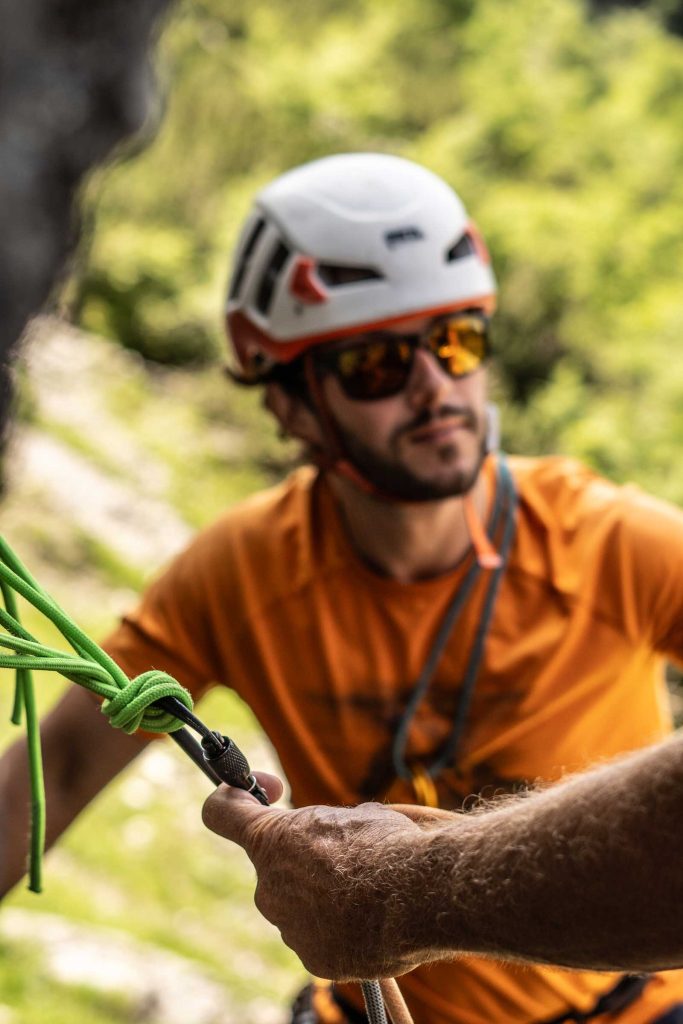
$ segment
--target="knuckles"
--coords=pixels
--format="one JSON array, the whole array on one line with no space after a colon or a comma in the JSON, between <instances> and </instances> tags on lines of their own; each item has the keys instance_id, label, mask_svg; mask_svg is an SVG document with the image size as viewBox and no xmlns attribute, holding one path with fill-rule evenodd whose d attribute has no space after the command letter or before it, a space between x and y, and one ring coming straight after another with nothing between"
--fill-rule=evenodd
<instances>
[{"instance_id":1,"label":"knuckles","mask_svg":"<svg viewBox=\"0 0 683 1024\"><path fill-rule=\"evenodd\" d=\"M388 862L398 865L397 852L423 832L420 826L386 805L369 803L353 808L319 806L288 810L271 809L242 823L244 844L257 870L258 880L254 896L255 907L279 929L286 944L295 951L306 968L317 976L344 980L404 973L413 964L390 962L395 956L380 960L395 942L386 934L387 903L378 898L386 882L386 857L382 858L382 870L377 874L371 870L379 846L393 853ZM228 829L228 822L240 810L219 790L204 803L202 815L206 827L221 835L234 834L234 824Z\"/></svg>"}]
</instances>

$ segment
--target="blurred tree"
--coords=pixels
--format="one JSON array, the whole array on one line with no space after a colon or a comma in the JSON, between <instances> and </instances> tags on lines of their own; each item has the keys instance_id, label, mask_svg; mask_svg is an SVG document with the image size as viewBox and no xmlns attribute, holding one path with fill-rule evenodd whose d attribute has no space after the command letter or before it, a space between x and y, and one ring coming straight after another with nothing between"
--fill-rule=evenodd
<instances>
[{"instance_id":1,"label":"blurred tree","mask_svg":"<svg viewBox=\"0 0 683 1024\"><path fill-rule=\"evenodd\" d=\"M635 477L654 490L683 501L683 484L668 472L682 429L683 361L675 354L683 301L680 283L683 249L680 216L683 191L683 46L647 12L638 9L602 14L575 0L519 0L504 19L498 0L406 0L394 5L376 5L369 0L237 0L185 2L162 42L163 66L173 81L166 120L156 143L142 156L95 181L90 200L97 209L97 230L75 290L74 305L83 323L141 351L147 358L173 362L209 359L220 345L220 311L227 255L254 190L287 167L337 150L364 149L398 152L426 163L458 188L489 240L502 290L496 335L506 446L515 451L564 449L620 479Z\"/></svg>"},{"instance_id":2,"label":"blurred tree","mask_svg":"<svg viewBox=\"0 0 683 1024\"><path fill-rule=\"evenodd\" d=\"M596 13L610 13L617 7L649 9L657 15L668 30L676 34L683 35L683 0L591 0L591 5Z\"/></svg>"}]
</instances>

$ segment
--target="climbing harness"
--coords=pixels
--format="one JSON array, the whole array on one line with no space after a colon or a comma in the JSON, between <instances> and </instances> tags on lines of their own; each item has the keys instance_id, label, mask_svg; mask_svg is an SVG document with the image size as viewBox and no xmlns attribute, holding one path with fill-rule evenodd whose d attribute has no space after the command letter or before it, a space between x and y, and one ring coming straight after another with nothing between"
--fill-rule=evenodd
<instances>
[{"instance_id":1,"label":"climbing harness","mask_svg":"<svg viewBox=\"0 0 683 1024\"><path fill-rule=\"evenodd\" d=\"M392 751L393 766L397 776L411 783L419 802L427 806L438 806L435 780L447 766L454 763L464 730L484 652L485 641L491 624L496 597L514 539L517 497L513 479L502 452L499 456L498 478L494 503L487 530L487 539L492 543L502 525L502 534L499 557L495 563L487 556L483 566L481 560L475 559L449 604L419 678L400 721L394 739ZM439 662L456 622L484 568L491 570L482 613L460 689L459 699L450 734L430 763L409 765L406 755L410 727L420 705L425 698Z\"/></svg>"},{"instance_id":2,"label":"climbing harness","mask_svg":"<svg viewBox=\"0 0 683 1024\"><path fill-rule=\"evenodd\" d=\"M38 584L4 538L0 537L0 588L4 604L0 611L0 648L11 653L0 653L0 668L15 670L15 692L11 721L18 726L25 716L28 743L31 796L31 830L29 868L29 889L38 893L42 891L42 864L45 840L45 793L38 717L32 671L53 671L103 697L102 710L112 725L130 734L140 728L148 732L167 733L215 785L223 782L251 793L263 804L268 805L268 797L253 775L245 756L230 738L210 729L194 713L192 696L173 677L161 671L151 670L130 680L116 663L92 640L85 634ZM72 649L73 653L51 648L36 640L20 621L16 595L20 595L56 627ZM379 981L361 981L361 986L370 1024L388 1024ZM395 982L389 989L391 999L400 1000ZM199 743L183 726L191 727L201 738Z\"/></svg>"}]
</instances>

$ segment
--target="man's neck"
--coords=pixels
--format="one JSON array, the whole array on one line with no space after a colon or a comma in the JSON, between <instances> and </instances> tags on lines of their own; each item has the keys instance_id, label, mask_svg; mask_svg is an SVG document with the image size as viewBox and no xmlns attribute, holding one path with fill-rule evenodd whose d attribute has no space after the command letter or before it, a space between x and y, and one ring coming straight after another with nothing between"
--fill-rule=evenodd
<instances>
[{"instance_id":1,"label":"man's neck","mask_svg":"<svg viewBox=\"0 0 683 1024\"><path fill-rule=\"evenodd\" d=\"M408 583L441 575L453 569L472 546L465 519L462 497L456 497L421 503L392 503L362 492L350 481L331 472L329 480L341 510L344 525L352 544L361 558L378 573L404 583ZM471 494L478 514L483 520L487 507L487 488L484 474L480 473Z\"/></svg>"}]
</instances>

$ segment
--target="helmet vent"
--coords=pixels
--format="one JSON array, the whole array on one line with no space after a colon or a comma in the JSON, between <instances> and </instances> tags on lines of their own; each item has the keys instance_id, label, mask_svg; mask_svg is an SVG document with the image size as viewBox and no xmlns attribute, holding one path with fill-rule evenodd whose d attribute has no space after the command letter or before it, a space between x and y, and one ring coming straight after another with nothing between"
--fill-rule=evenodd
<instances>
[{"instance_id":1,"label":"helmet vent","mask_svg":"<svg viewBox=\"0 0 683 1024\"><path fill-rule=\"evenodd\" d=\"M290 255L290 249L281 242L278 242L266 266L257 292L255 306L260 313L266 315L270 308L275 288L283 267Z\"/></svg>"},{"instance_id":2,"label":"helmet vent","mask_svg":"<svg viewBox=\"0 0 683 1024\"><path fill-rule=\"evenodd\" d=\"M359 282L373 280L383 280L383 275L371 267L347 266L320 263L317 267L317 273L321 280L330 287L337 287Z\"/></svg>"},{"instance_id":3,"label":"helmet vent","mask_svg":"<svg viewBox=\"0 0 683 1024\"><path fill-rule=\"evenodd\" d=\"M229 292L229 300L235 299L238 295L252 255L256 245L265 227L265 221L260 217L254 224L245 243L240 257L234 272Z\"/></svg>"},{"instance_id":4,"label":"helmet vent","mask_svg":"<svg viewBox=\"0 0 683 1024\"><path fill-rule=\"evenodd\" d=\"M476 248L473 239L467 231L446 253L446 262L453 262L466 257L476 254Z\"/></svg>"}]
</instances>

